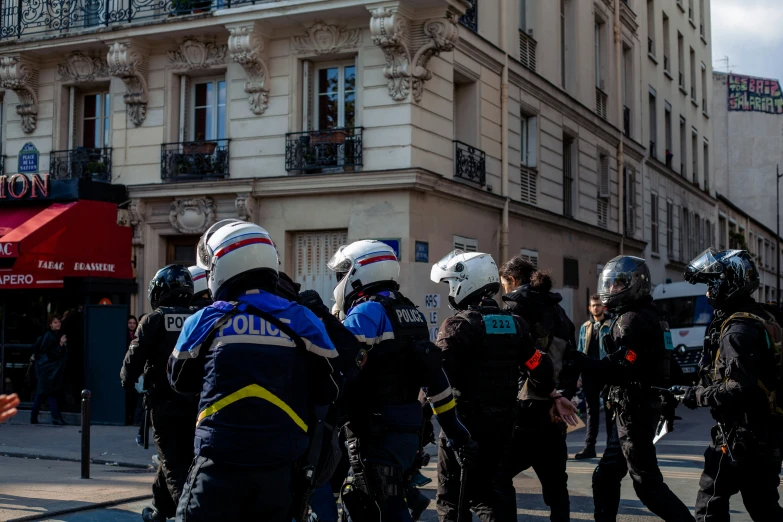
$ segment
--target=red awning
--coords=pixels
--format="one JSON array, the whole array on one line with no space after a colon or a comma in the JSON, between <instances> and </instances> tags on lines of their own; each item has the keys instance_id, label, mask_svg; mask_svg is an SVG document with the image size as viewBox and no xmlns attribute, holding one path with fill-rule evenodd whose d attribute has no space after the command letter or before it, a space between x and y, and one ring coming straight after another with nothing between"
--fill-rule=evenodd
<instances>
[{"instance_id":1,"label":"red awning","mask_svg":"<svg viewBox=\"0 0 783 522\"><path fill-rule=\"evenodd\" d=\"M117 206L112 203L84 200L70 203L56 203L44 208L0 208L0 289L43 288L59 288L63 286L65 277L100 277L120 279L130 279L134 278L131 263L131 244L132 232L130 228L117 225Z\"/></svg>"}]
</instances>

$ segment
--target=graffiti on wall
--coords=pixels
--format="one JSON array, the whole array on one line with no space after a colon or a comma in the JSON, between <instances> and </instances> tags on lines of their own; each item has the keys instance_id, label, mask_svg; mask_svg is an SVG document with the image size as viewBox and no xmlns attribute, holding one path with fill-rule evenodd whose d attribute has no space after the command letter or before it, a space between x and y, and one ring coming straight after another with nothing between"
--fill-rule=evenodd
<instances>
[{"instance_id":1,"label":"graffiti on wall","mask_svg":"<svg viewBox=\"0 0 783 522\"><path fill-rule=\"evenodd\" d=\"M728 111L757 112L772 114L783 114L783 94L778 80L730 74L728 85Z\"/></svg>"}]
</instances>

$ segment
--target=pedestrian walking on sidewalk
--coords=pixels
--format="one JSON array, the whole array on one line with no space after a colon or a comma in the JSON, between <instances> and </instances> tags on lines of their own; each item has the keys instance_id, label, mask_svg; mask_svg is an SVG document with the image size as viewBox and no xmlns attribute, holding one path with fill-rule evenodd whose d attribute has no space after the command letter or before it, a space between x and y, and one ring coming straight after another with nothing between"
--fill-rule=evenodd
<instances>
[{"instance_id":1,"label":"pedestrian walking on sidewalk","mask_svg":"<svg viewBox=\"0 0 783 522\"><path fill-rule=\"evenodd\" d=\"M37 339L35 350L35 365L37 380L36 392L31 412L31 424L38 424L38 416L43 399L48 402L53 424L58 425L65 425L60 409L60 397L64 388L67 353L67 337L61 333L61 319L59 315L50 315L49 320L49 330Z\"/></svg>"}]
</instances>

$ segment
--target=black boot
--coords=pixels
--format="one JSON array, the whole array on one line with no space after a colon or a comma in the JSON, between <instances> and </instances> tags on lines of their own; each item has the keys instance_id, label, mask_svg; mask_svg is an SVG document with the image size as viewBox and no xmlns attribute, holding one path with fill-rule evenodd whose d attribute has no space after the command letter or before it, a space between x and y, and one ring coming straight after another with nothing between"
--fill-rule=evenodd
<instances>
[{"instance_id":1,"label":"black boot","mask_svg":"<svg viewBox=\"0 0 783 522\"><path fill-rule=\"evenodd\" d=\"M160 514L155 508L151 507L145 507L142 512L142 518L144 522L165 522L167 519Z\"/></svg>"},{"instance_id":2,"label":"black boot","mask_svg":"<svg viewBox=\"0 0 783 522\"><path fill-rule=\"evenodd\" d=\"M588 445L580 452L576 453L575 459L579 460L596 458L596 453L594 445Z\"/></svg>"},{"instance_id":3,"label":"black boot","mask_svg":"<svg viewBox=\"0 0 783 522\"><path fill-rule=\"evenodd\" d=\"M52 423L54 425L58 425L62 426L67 425L67 424L62 417L58 417L60 418L53 418Z\"/></svg>"}]
</instances>

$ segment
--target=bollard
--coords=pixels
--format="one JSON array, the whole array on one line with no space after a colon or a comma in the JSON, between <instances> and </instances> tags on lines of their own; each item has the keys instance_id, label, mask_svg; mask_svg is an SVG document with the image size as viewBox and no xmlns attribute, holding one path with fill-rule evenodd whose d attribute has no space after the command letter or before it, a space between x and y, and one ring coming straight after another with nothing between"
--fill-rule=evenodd
<instances>
[{"instance_id":1,"label":"bollard","mask_svg":"<svg viewBox=\"0 0 783 522\"><path fill-rule=\"evenodd\" d=\"M82 399L81 410L81 479L90 479L90 406L91 392L86 389L81 392Z\"/></svg>"}]
</instances>

